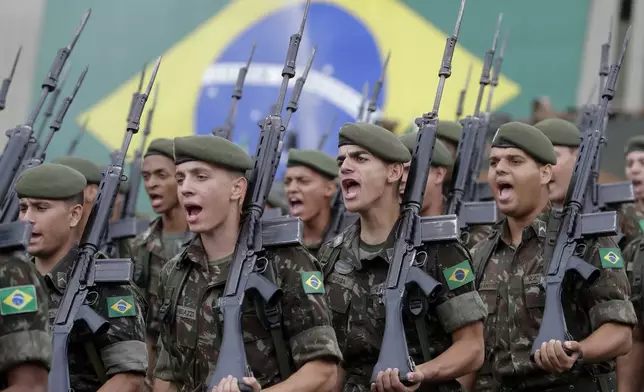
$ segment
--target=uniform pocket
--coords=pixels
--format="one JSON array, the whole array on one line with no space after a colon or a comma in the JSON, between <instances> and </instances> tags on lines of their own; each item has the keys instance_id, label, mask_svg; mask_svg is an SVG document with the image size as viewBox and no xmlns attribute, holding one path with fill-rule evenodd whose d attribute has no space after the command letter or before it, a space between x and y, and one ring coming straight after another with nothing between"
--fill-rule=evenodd
<instances>
[{"instance_id":1,"label":"uniform pocket","mask_svg":"<svg viewBox=\"0 0 644 392\"><path fill-rule=\"evenodd\" d=\"M332 312L343 314L343 315L347 313L351 300L351 291L353 283L351 278L334 272L329 275L326 284L327 293L326 298L328 305Z\"/></svg>"},{"instance_id":2,"label":"uniform pocket","mask_svg":"<svg viewBox=\"0 0 644 392\"><path fill-rule=\"evenodd\" d=\"M479 293L483 301L486 306L488 315L496 313L499 295L498 294L498 282L482 282L479 289Z\"/></svg>"},{"instance_id":3,"label":"uniform pocket","mask_svg":"<svg viewBox=\"0 0 644 392\"><path fill-rule=\"evenodd\" d=\"M540 326L543 316L546 300L545 291L542 289L540 275L536 276L528 276L523 278L523 289L525 305L526 309L531 321L535 323L534 326L536 327Z\"/></svg>"}]
</instances>

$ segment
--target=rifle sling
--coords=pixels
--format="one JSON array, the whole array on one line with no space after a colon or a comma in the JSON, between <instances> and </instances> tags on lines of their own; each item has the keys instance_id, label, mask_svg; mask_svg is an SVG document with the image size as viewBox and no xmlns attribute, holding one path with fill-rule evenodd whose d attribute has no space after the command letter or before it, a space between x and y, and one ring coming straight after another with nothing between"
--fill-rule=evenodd
<instances>
[{"instance_id":1,"label":"rifle sling","mask_svg":"<svg viewBox=\"0 0 644 392\"><path fill-rule=\"evenodd\" d=\"M84 347L86 352L99 380L101 383L103 386L108 380L104 366L100 358L93 340L89 339L83 342Z\"/></svg>"}]
</instances>

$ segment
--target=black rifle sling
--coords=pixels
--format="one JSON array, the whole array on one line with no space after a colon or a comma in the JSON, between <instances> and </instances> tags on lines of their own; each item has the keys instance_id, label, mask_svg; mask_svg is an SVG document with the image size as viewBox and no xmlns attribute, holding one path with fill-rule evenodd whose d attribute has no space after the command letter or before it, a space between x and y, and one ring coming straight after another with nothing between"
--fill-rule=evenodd
<instances>
[{"instance_id":1,"label":"black rifle sling","mask_svg":"<svg viewBox=\"0 0 644 392\"><path fill-rule=\"evenodd\" d=\"M641 239L637 245L633 260L629 264L632 268L632 281L631 285L632 289L632 298L638 313L638 318L641 318L644 310L643 286L644 252L642 248L644 247L644 239Z\"/></svg>"},{"instance_id":2,"label":"black rifle sling","mask_svg":"<svg viewBox=\"0 0 644 392\"><path fill-rule=\"evenodd\" d=\"M472 258L473 263L473 267L475 271L476 275L475 288L478 290L484 275L487 264L491 256L495 249L499 239L501 231L501 227L500 225L494 228L494 229L487 238L485 243Z\"/></svg>"},{"instance_id":3,"label":"black rifle sling","mask_svg":"<svg viewBox=\"0 0 644 392\"><path fill-rule=\"evenodd\" d=\"M270 332L273 341L280 374L282 381L286 380L292 373L293 367L291 361L290 351L284 337L283 322L283 314L280 300L276 300L274 304L266 303L259 295L254 295L253 299L255 303L258 318L264 329ZM274 262L268 262L262 275L274 284L277 284ZM268 258L273 260L273 257Z\"/></svg>"},{"instance_id":4,"label":"black rifle sling","mask_svg":"<svg viewBox=\"0 0 644 392\"><path fill-rule=\"evenodd\" d=\"M103 386L108 380L104 366L104 365L99 355L93 340L89 339L83 342L84 347L90 361L98 378Z\"/></svg>"}]
</instances>

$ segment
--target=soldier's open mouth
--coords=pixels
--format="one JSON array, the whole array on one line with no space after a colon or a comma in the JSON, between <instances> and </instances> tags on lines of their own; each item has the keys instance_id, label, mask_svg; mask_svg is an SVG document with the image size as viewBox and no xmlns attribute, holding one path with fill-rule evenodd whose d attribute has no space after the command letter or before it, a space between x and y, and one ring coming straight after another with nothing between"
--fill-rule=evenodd
<instances>
[{"instance_id":1,"label":"soldier's open mouth","mask_svg":"<svg viewBox=\"0 0 644 392\"><path fill-rule=\"evenodd\" d=\"M355 198L358 194L360 191L360 184L356 181L352 179L344 179L346 180L342 180L342 187L345 199L345 200Z\"/></svg>"},{"instance_id":2,"label":"soldier's open mouth","mask_svg":"<svg viewBox=\"0 0 644 392\"><path fill-rule=\"evenodd\" d=\"M184 207L189 218L193 218L197 216L202 210L202 207L195 205L185 205Z\"/></svg>"},{"instance_id":3,"label":"soldier's open mouth","mask_svg":"<svg viewBox=\"0 0 644 392\"><path fill-rule=\"evenodd\" d=\"M288 199L289 208L289 212L290 214L295 216L300 213L303 206L303 202L299 199L294 197L292 197Z\"/></svg>"},{"instance_id":4,"label":"soldier's open mouth","mask_svg":"<svg viewBox=\"0 0 644 392\"><path fill-rule=\"evenodd\" d=\"M505 201L509 199L512 195L514 190L513 186L508 183L504 182L499 182L497 185L498 190L499 194L499 200L501 201Z\"/></svg>"}]
</instances>

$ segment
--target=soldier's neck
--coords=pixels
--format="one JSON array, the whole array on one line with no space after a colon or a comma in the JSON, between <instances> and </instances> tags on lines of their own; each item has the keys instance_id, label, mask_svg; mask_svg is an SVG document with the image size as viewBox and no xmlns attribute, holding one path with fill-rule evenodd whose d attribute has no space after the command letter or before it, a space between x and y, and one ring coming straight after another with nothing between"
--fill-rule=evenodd
<instances>
[{"instance_id":1,"label":"soldier's neck","mask_svg":"<svg viewBox=\"0 0 644 392\"><path fill-rule=\"evenodd\" d=\"M200 236L204 249L209 260L219 260L233 253L239 232L240 218L239 210L231 211L223 222L212 230L207 232L200 233Z\"/></svg>"},{"instance_id":2,"label":"soldier's neck","mask_svg":"<svg viewBox=\"0 0 644 392\"><path fill-rule=\"evenodd\" d=\"M537 217L546 207L548 203L548 198L543 198L544 201L536 208L528 214L520 217L508 217L508 226L509 230L512 240L513 245L517 246L521 243L522 237L522 233L525 228L532 224Z\"/></svg>"},{"instance_id":3,"label":"soldier's neck","mask_svg":"<svg viewBox=\"0 0 644 392\"><path fill-rule=\"evenodd\" d=\"M52 254L45 257L35 257L35 264L38 271L43 275L49 273L59 262L63 260L66 255L72 250L76 243L76 238L71 235L67 242Z\"/></svg>"},{"instance_id":4,"label":"soldier's neck","mask_svg":"<svg viewBox=\"0 0 644 392\"><path fill-rule=\"evenodd\" d=\"M420 211L420 215L424 217L427 216L439 216L443 214L445 208L442 193L436 192L436 195L431 196L427 195L425 197L430 199L428 205Z\"/></svg>"},{"instance_id":5,"label":"soldier's neck","mask_svg":"<svg viewBox=\"0 0 644 392\"><path fill-rule=\"evenodd\" d=\"M637 209L641 211L644 211L644 199L640 200L637 200L636 203Z\"/></svg>"},{"instance_id":6,"label":"soldier's neck","mask_svg":"<svg viewBox=\"0 0 644 392\"><path fill-rule=\"evenodd\" d=\"M386 241L396 221L400 215L400 206L397 199L398 195L392 193L392 197L384 196L376 202L374 206L363 212L360 212L360 239L367 244L373 245L382 243Z\"/></svg>"},{"instance_id":7,"label":"soldier's neck","mask_svg":"<svg viewBox=\"0 0 644 392\"><path fill-rule=\"evenodd\" d=\"M551 203L553 208L559 210L563 209L563 206L564 200L550 200Z\"/></svg>"},{"instance_id":8,"label":"soldier's neck","mask_svg":"<svg viewBox=\"0 0 644 392\"><path fill-rule=\"evenodd\" d=\"M169 210L164 213L161 217L163 232L178 233L185 232L187 229L187 224L185 212L178 203L176 206Z\"/></svg>"},{"instance_id":9,"label":"soldier's neck","mask_svg":"<svg viewBox=\"0 0 644 392\"><path fill-rule=\"evenodd\" d=\"M312 244L319 243L322 239L324 232L330 221L331 211L330 207L326 208L326 207L320 210L315 216L303 223L303 228L304 244Z\"/></svg>"}]
</instances>

